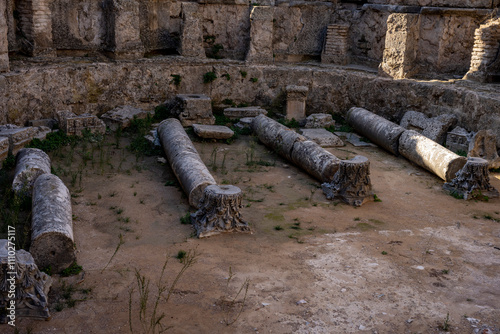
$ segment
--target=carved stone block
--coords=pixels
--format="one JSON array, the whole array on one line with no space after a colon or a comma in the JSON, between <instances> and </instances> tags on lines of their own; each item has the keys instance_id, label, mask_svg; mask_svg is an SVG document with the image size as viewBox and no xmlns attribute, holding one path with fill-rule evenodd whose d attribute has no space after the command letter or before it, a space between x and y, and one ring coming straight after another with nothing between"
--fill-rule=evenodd
<instances>
[{"instance_id":1,"label":"carved stone block","mask_svg":"<svg viewBox=\"0 0 500 334\"><path fill-rule=\"evenodd\" d=\"M29 143L34 137L37 131L34 127L20 127L13 125L8 124L0 127L0 137L7 137L9 141L9 152L14 155L21 149Z\"/></svg>"},{"instance_id":2,"label":"carved stone block","mask_svg":"<svg viewBox=\"0 0 500 334\"><path fill-rule=\"evenodd\" d=\"M181 121L181 123L184 127L191 126L194 124L202 124L211 125L215 123L215 118L212 113L211 98L202 94L178 94L175 98L172 104L171 113Z\"/></svg>"},{"instance_id":3,"label":"carved stone block","mask_svg":"<svg viewBox=\"0 0 500 334\"><path fill-rule=\"evenodd\" d=\"M198 237L201 238L221 233L234 232L251 232L247 222L242 220L240 212L242 196L240 188L232 185L209 185L204 189L203 196L200 201L199 208L197 212L191 215L191 221L195 228Z\"/></svg>"},{"instance_id":4,"label":"carved stone block","mask_svg":"<svg viewBox=\"0 0 500 334\"><path fill-rule=\"evenodd\" d=\"M104 134L106 130L106 126L104 122L96 116L88 114L76 115L69 111L60 111L56 113L61 130L63 131L68 135L82 136L82 131L87 130L93 133L97 133Z\"/></svg>"},{"instance_id":5,"label":"carved stone block","mask_svg":"<svg viewBox=\"0 0 500 334\"><path fill-rule=\"evenodd\" d=\"M454 152L468 152L469 148L469 144L472 138L472 134L458 126L448 133L446 139L446 147L450 150Z\"/></svg>"},{"instance_id":6,"label":"carved stone block","mask_svg":"<svg viewBox=\"0 0 500 334\"><path fill-rule=\"evenodd\" d=\"M250 16L251 27L250 30L250 45L246 57L246 61L250 62L265 63L270 63L274 61L273 52L273 26L274 6L256 6L251 7Z\"/></svg>"},{"instance_id":7,"label":"carved stone block","mask_svg":"<svg viewBox=\"0 0 500 334\"><path fill-rule=\"evenodd\" d=\"M306 119L306 122L304 126L306 128L326 128L335 125L335 121L333 119L331 114L315 113L317 114L313 114L309 115Z\"/></svg>"},{"instance_id":8,"label":"carved stone block","mask_svg":"<svg viewBox=\"0 0 500 334\"><path fill-rule=\"evenodd\" d=\"M332 182L330 183L323 183L322 188L327 198L331 200L337 198L353 206L360 206L365 203L374 199L369 173L369 162L367 158L363 156L357 156L350 160L341 160L337 171Z\"/></svg>"},{"instance_id":9,"label":"carved stone block","mask_svg":"<svg viewBox=\"0 0 500 334\"><path fill-rule=\"evenodd\" d=\"M124 128L128 127L133 119L143 119L147 117L150 112L145 111L141 109L135 108L131 106L120 106L109 111L102 115L101 118L104 122L112 131L116 131L119 128Z\"/></svg>"},{"instance_id":10,"label":"carved stone block","mask_svg":"<svg viewBox=\"0 0 500 334\"><path fill-rule=\"evenodd\" d=\"M306 110L305 108L306 104L307 94L309 90L307 86L303 86L287 85L286 88L286 97L287 101L286 108L286 118L289 120L296 119L294 120L300 121L306 118Z\"/></svg>"},{"instance_id":11,"label":"carved stone block","mask_svg":"<svg viewBox=\"0 0 500 334\"><path fill-rule=\"evenodd\" d=\"M15 251L9 247L8 239L0 239L0 309L7 309L7 314L0 315L0 323L6 323L13 319L8 316L12 313L9 309L14 301L15 309L15 317L26 317L44 319L49 319L50 315L48 305L48 295L52 282L51 277L40 271L30 253L24 250L19 250ZM14 291L15 299L10 299L11 287Z\"/></svg>"},{"instance_id":12,"label":"carved stone block","mask_svg":"<svg viewBox=\"0 0 500 334\"><path fill-rule=\"evenodd\" d=\"M264 109L258 106L248 106L250 107L232 108L228 108L224 109L224 116L225 116L232 119L238 119L248 117L255 117L261 114L266 115L267 115L268 112Z\"/></svg>"},{"instance_id":13,"label":"carved stone block","mask_svg":"<svg viewBox=\"0 0 500 334\"><path fill-rule=\"evenodd\" d=\"M193 124L193 129L196 134L197 135L202 138L213 139L228 139L232 137L234 133L231 129L225 126L215 125L209 125Z\"/></svg>"},{"instance_id":14,"label":"carved stone block","mask_svg":"<svg viewBox=\"0 0 500 334\"><path fill-rule=\"evenodd\" d=\"M181 7L181 15L182 19L181 30L181 38L179 51L180 55L188 57L204 58L206 57L203 45L203 36L201 20L199 10L199 6L197 3L187 2L182 2Z\"/></svg>"},{"instance_id":15,"label":"carved stone block","mask_svg":"<svg viewBox=\"0 0 500 334\"><path fill-rule=\"evenodd\" d=\"M329 131L320 127L319 129L301 129L300 131L302 135L318 144L319 146L324 147L339 147L345 145L341 139Z\"/></svg>"},{"instance_id":16,"label":"carved stone block","mask_svg":"<svg viewBox=\"0 0 500 334\"><path fill-rule=\"evenodd\" d=\"M462 169L456 173L456 177L450 182L448 182L443 185L443 189L453 194L461 195L466 200L486 196L490 198L499 197L499 192L490 184L488 168L488 161L482 158L470 157Z\"/></svg>"}]
</instances>

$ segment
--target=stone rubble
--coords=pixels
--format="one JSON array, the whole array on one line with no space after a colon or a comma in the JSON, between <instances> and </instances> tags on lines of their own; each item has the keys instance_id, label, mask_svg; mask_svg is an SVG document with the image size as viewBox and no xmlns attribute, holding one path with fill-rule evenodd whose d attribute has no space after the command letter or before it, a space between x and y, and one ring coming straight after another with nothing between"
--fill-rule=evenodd
<instances>
[{"instance_id":1,"label":"stone rubble","mask_svg":"<svg viewBox=\"0 0 500 334\"><path fill-rule=\"evenodd\" d=\"M407 111L400 122L400 126L408 130L413 130L418 132L441 145L443 145L448 131L457 123L457 116L449 114L444 114L434 117L429 118L420 112L412 111Z\"/></svg>"},{"instance_id":2,"label":"stone rubble","mask_svg":"<svg viewBox=\"0 0 500 334\"><path fill-rule=\"evenodd\" d=\"M468 155L470 157L479 157L484 159L488 161L489 168L500 168L500 158L497 152L497 146L496 144L497 138L493 132L493 131L489 130L481 130L474 134L469 144Z\"/></svg>"},{"instance_id":3,"label":"stone rubble","mask_svg":"<svg viewBox=\"0 0 500 334\"><path fill-rule=\"evenodd\" d=\"M61 131L63 131L68 135L81 136L85 130L95 134L104 134L106 130L106 126L104 122L96 116L88 114L77 115L72 112L64 110L66 111L59 111L56 113L59 124Z\"/></svg>"},{"instance_id":4,"label":"stone rubble","mask_svg":"<svg viewBox=\"0 0 500 334\"><path fill-rule=\"evenodd\" d=\"M107 126L113 131L115 131L119 128L124 128L128 127L133 119L145 119L148 115L152 115L152 112L148 112L138 108L135 108L131 106L126 105L117 107L107 112L101 116L101 118Z\"/></svg>"},{"instance_id":5,"label":"stone rubble","mask_svg":"<svg viewBox=\"0 0 500 334\"><path fill-rule=\"evenodd\" d=\"M333 119L331 114L317 113L310 115L306 118L304 128L327 128L335 125L335 121Z\"/></svg>"}]
</instances>

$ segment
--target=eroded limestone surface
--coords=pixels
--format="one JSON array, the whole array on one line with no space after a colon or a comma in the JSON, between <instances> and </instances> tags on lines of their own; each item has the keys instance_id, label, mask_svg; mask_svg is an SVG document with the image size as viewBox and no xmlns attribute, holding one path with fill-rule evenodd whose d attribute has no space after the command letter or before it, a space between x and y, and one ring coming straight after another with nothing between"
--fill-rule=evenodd
<instances>
[{"instance_id":1,"label":"eroded limestone surface","mask_svg":"<svg viewBox=\"0 0 500 334\"><path fill-rule=\"evenodd\" d=\"M51 166L50 157L42 150L34 148L23 148L18 153L16 159L16 168L12 188L16 193L26 195L31 197L34 184L38 177L43 174L51 174Z\"/></svg>"}]
</instances>

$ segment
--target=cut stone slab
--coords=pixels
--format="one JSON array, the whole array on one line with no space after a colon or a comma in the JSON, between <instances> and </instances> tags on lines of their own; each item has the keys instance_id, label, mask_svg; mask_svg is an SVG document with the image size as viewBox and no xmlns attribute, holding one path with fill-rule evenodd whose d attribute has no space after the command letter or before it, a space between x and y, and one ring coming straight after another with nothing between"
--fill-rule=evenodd
<instances>
[{"instance_id":1,"label":"cut stone slab","mask_svg":"<svg viewBox=\"0 0 500 334\"><path fill-rule=\"evenodd\" d=\"M209 125L193 124L192 126L194 131L198 136L202 138L213 139L226 139L230 138L235 134L232 130L225 126L213 125Z\"/></svg>"},{"instance_id":2,"label":"cut stone slab","mask_svg":"<svg viewBox=\"0 0 500 334\"><path fill-rule=\"evenodd\" d=\"M191 126L194 124L212 125L216 122L212 112L211 98L202 94L178 94L171 105L171 111L172 115L180 120L183 127Z\"/></svg>"},{"instance_id":3,"label":"cut stone slab","mask_svg":"<svg viewBox=\"0 0 500 334\"><path fill-rule=\"evenodd\" d=\"M264 109L258 106L248 106L250 107L234 108L228 108L224 109L224 116L225 116L231 119L239 119L249 117L255 117L261 114L267 115L268 112Z\"/></svg>"},{"instance_id":4,"label":"cut stone slab","mask_svg":"<svg viewBox=\"0 0 500 334\"><path fill-rule=\"evenodd\" d=\"M131 122L134 118L139 119L143 119L147 117L152 112L148 112L141 109L126 105L127 106L120 106L109 111L102 115L101 118L109 128L113 131L115 131L119 128L125 128L129 126Z\"/></svg>"},{"instance_id":5,"label":"cut stone slab","mask_svg":"<svg viewBox=\"0 0 500 334\"><path fill-rule=\"evenodd\" d=\"M313 128L315 129L300 129L300 133L307 138L315 142L322 147L339 147L345 145L343 141L338 137L329 131L323 128L317 128L319 129Z\"/></svg>"},{"instance_id":6,"label":"cut stone slab","mask_svg":"<svg viewBox=\"0 0 500 334\"><path fill-rule=\"evenodd\" d=\"M254 118L255 117L243 117L245 118L241 118L238 123L235 124L235 126L241 129L248 128L250 128L251 129Z\"/></svg>"},{"instance_id":7,"label":"cut stone slab","mask_svg":"<svg viewBox=\"0 0 500 334\"><path fill-rule=\"evenodd\" d=\"M15 317L22 317L44 319L49 319L50 315L48 305L48 295L52 282L52 278L46 274L40 271L31 254L23 249L14 251L14 247L10 245L8 239L0 239L0 281L2 284L0 287L0 309L4 310L9 306L10 302L9 292L11 282L15 287ZM0 323L4 324L13 319L6 314L0 314Z\"/></svg>"},{"instance_id":8,"label":"cut stone slab","mask_svg":"<svg viewBox=\"0 0 500 334\"><path fill-rule=\"evenodd\" d=\"M344 137L346 141L352 144L353 146L358 147L377 147L377 145L367 141L362 137L354 133L346 132L334 132L335 135L340 137Z\"/></svg>"},{"instance_id":9,"label":"cut stone slab","mask_svg":"<svg viewBox=\"0 0 500 334\"><path fill-rule=\"evenodd\" d=\"M335 121L333 119L331 114L330 114L316 113L318 114L313 114L309 115L306 119L306 122L304 126L306 128L324 128L329 127L335 125Z\"/></svg>"},{"instance_id":10,"label":"cut stone slab","mask_svg":"<svg viewBox=\"0 0 500 334\"><path fill-rule=\"evenodd\" d=\"M423 113L415 111L407 111L400 122L401 127L418 132L441 145L443 145L448 131L452 127L457 123L457 116L450 114L444 114L434 117L429 118Z\"/></svg>"},{"instance_id":11,"label":"cut stone slab","mask_svg":"<svg viewBox=\"0 0 500 334\"><path fill-rule=\"evenodd\" d=\"M7 137L9 140L9 152L14 155L21 149L29 143L33 138L36 132L36 128L30 127L19 127L15 125L8 124L0 127L0 137Z\"/></svg>"},{"instance_id":12,"label":"cut stone slab","mask_svg":"<svg viewBox=\"0 0 500 334\"><path fill-rule=\"evenodd\" d=\"M57 111L57 117L61 130L65 132L68 136L69 135L81 136L83 130L88 130L92 133L104 134L106 130L106 126L104 122L96 116L88 114L77 115L69 111Z\"/></svg>"}]
</instances>

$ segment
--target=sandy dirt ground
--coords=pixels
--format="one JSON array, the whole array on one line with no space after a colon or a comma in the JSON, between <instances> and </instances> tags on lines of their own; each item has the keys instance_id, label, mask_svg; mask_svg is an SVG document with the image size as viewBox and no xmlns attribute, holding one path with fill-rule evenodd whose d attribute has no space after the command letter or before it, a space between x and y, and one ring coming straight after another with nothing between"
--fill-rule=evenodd
<instances>
[{"instance_id":1,"label":"sandy dirt ground","mask_svg":"<svg viewBox=\"0 0 500 334\"><path fill-rule=\"evenodd\" d=\"M442 180L405 160L373 147L356 148L351 145L328 150L343 160L360 154L370 158L373 189L382 202L371 202L357 208L326 199L316 180L270 151L251 136L242 136L230 145L210 142L194 142L197 149L218 183L238 185L244 194L242 216L251 224L252 234L225 234L203 239L194 238L192 226L180 223L180 218L192 211L169 166L158 162L156 157L137 157L125 149L128 138L121 138L118 149L111 134L108 144L99 150L81 146L52 154L53 167L69 187L73 197L74 230L78 262L84 269L82 273L65 279L56 275L50 297L52 317L50 321L19 319L17 323L19 333L125 333L141 333L143 324L149 324L158 290L157 285L163 264L168 261L161 286L167 289L159 300L157 315L165 313L161 323L173 333L500 333L500 198L487 201L461 201L442 191ZM180 250L197 252L197 262L187 269L174 288L168 302L165 297L182 264L175 257ZM141 314L136 273L150 281L146 312ZM500 190L500 173L490 175L492 184ZM245 288L238 294L247 279L250 283L245 300ZM2 325L0 332L12 330Z\"/></svg>"}]
</instances>

